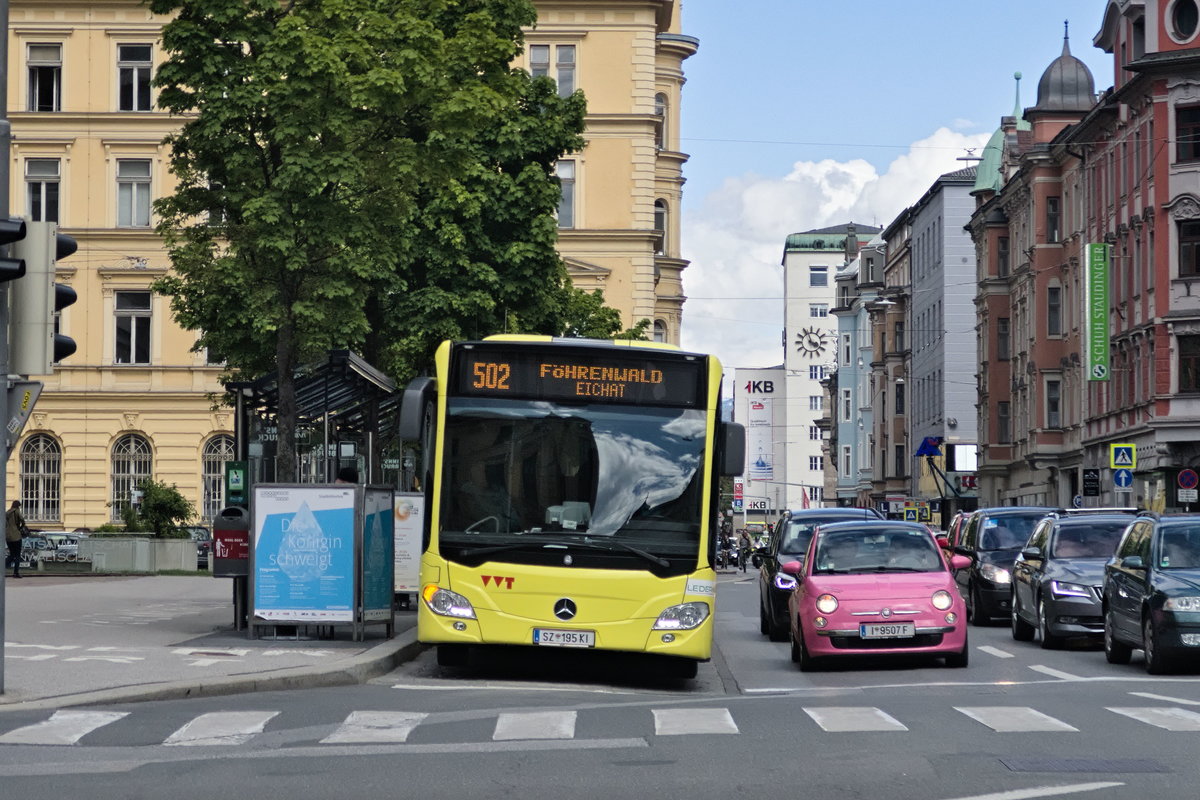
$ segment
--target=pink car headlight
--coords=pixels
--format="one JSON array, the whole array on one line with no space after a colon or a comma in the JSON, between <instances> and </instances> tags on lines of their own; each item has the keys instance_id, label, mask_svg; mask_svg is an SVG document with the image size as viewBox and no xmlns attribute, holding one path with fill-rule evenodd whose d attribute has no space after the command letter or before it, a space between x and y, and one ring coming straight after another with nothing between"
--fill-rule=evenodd
<instances>
[{"instance_id":1,"label":"pink car headlight","mask_svg":"<svg viewBox=\"0 0 1200 800\"><path fill-rule=\"evenodd\" d=\"M932 595L931 602L935 609L942 610L947 610L951 608L953 604L953 600L951 594L945 590L939 590Z\"/></svg>"},{"instance_id":2,"label":"pink car headlight","mask_svg":"<svg viewBox=\"0 0 1200 800\"><path fill-rule=\"evenodd\" d=\"M831 594L821 594L816 601L816 607L818 611L825 614L829 614L835 611L838 607L838 602L836 597Z\"/></svg>"}]
</instances>

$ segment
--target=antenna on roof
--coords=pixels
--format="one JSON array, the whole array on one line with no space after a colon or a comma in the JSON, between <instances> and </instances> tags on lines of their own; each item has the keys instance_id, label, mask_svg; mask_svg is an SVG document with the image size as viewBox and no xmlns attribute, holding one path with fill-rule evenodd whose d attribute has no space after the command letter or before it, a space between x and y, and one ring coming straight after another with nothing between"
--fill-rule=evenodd
<instances>
[{"instance_id":1,"label":"antenna on roof","mask_svg":"<svg viewBox=\"0 0 1200 800\"><path fill-rule=\"evenodd\" d=\"M964 161L981 161L983 157L975 155L975 148L965 148L966 152L966 155L958 157L955 160Z\"/></svg>"}]
</instances>

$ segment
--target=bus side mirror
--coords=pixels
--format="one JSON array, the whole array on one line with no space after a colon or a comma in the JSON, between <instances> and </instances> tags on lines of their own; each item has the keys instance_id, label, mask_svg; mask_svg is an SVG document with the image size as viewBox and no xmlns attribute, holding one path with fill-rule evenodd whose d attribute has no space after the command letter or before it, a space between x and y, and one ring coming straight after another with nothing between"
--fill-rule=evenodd
<instances>
[{"instance_id":1,"label":"bus side mirror","mask_svg":"<svg viewBox=\"0 0 1200 800\"><path fill-rule=\"evenodd\" d=\"M746 439L744 426L738 423L723 423L720 427L722 439L721 444L721 450L722 454L720 476L740 476L744 472Z\"/></svg>"},{"instance_id":2,"label":"bus side mirror","mask_svg":"<svg viewBox=\"0 0 1200 800\"><path fill-rule=\"evenodd\" d=\"M415 377L404 390L398 424L398 435L401 440L420 442L424 440L424 428L426 405L428 401L433 399L435 385L432 377Z\"/></svg>"}]
</instances>

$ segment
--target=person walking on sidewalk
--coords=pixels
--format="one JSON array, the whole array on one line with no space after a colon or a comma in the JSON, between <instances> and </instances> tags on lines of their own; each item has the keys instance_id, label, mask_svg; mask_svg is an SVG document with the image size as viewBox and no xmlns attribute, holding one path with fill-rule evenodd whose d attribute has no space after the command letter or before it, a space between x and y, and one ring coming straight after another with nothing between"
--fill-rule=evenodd
<instances>
[{"instance_id":1,"label":"person walking on sidewalk","mask_svg":"<svg viewBox=\"0 0 1200 800\"><path fill-rule=\"evenodd\" d=\"M22 577L19 570L21 557L22 541L27 531L27 526L22 514L20 501L13 501L6 515L5 529L8 558L12 565L14 578Z\"/></svg>"}]
</instances>

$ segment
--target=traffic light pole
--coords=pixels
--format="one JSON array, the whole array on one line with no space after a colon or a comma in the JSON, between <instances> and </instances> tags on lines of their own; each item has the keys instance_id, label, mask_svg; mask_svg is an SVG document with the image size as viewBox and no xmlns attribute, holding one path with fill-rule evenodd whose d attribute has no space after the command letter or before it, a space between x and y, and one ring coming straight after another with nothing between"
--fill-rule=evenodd
<instances>
[{"instance_id":1,"label":"traffic light pole","mask_svg":"<svg viewBox=\"0 0 1200 800\"><path fill-rule=\"evenodd\" d=\"M10 169L11 129L7 114L9 16L9 0L0 0L0 219L7 219L10 211ZM0 287L0 375L5 380L0 392L0 422L8 419L8 395L9 351L8 330L8 300L9 288L7 282L1 282ZM0 695L5 692L5 651L6 629L5 623L6 607L6 579L4 570L0 570ZM5 446L3 460L0 464L0 511L6 511L8 504L6 495L8 454ZM1 529L7 524L0 524Z\"/></svg>"}]
</instances>

